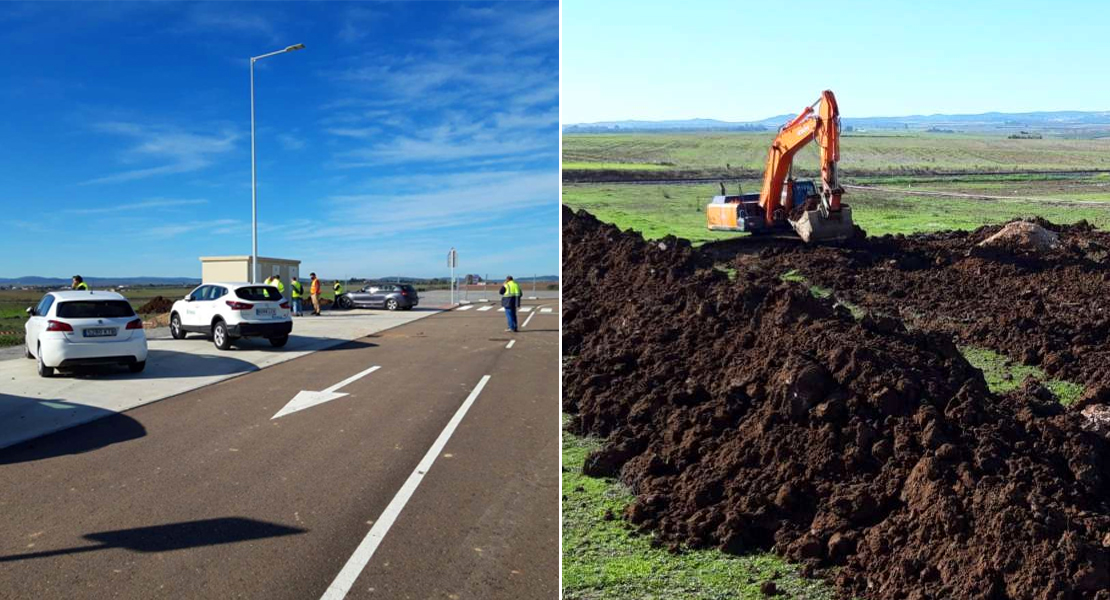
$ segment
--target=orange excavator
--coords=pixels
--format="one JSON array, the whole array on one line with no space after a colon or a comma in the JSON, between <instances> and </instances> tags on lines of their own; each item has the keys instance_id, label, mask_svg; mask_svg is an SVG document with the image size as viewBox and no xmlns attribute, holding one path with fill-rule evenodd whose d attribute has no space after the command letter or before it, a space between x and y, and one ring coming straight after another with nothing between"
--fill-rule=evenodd
<instances>
[{"instance_id":1,"label":"orange excavator","mask_svg":"<svg viewBox=\"0 0 1110 600\"><path fill-rule=\"evenodd\" d=\"M759 234L793 229L805 242L844 240L852 237L854 230L850 207L840 201L844 191L837 182L837 163L839 159L839 112L833 92L825 90L820 99L780 129L769 151L761 192L757 194L726 195L722 183L722 195L714 197L706 210L709 230L743 231ZM814 139L819 147L821 170L820 190L813 181L793 179L791 172L794 154Z\"/></svg>"}]
</instances>

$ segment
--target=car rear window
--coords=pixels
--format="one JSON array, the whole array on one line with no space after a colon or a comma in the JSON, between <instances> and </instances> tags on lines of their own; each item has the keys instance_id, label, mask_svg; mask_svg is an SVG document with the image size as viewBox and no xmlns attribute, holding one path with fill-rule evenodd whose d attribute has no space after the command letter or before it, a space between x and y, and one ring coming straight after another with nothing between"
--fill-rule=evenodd
<instances>
[{"instance_id":1,"label":"car rear window","mask_svg":"<svg viewBox=\"0 0 1110 600\"><path fill-rule=\"evenodd\" d=\"M240 299L255 301L277 301L282 299L282 295L275 286L250 286L236 289L236 294Z\"/></svg>"},{"instance_id":2,"label":"car rear window","mask_svg":"<svg viewBox=\"0 0 1110 600\"><path fill-rule=\"evenodd\" d=\"M61 302L56 309L57 316L61 318L118 318L135 316L135 314L130 304L122 300L82 300Z\"/></svg>"},{"instance_id":3,"label":"car rear window","mask_svg":"<svg viewBox=\"0 0 1110 600\"><path fill-rule=\"evenodd\" d=\"M404 285L400 286L403 290L409 294L416 294L417 291L414 286L405 284L407 285Z\"/></svg>"}]
</instances>

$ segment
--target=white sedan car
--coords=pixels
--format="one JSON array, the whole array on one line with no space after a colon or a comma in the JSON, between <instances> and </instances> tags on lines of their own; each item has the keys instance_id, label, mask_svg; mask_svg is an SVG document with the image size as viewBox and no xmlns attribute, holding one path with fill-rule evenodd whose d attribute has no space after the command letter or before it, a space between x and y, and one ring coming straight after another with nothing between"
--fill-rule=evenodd
<instances>
[{"instance_id":1,"label":"white sedan car","mask_svg":"<svg viewBox=\"0 0 1110 600\"><path fill-rule=\"evenodd\" d=\"M236 339L244 337L266 337L274 347L286 346L292 329L292 322L290 304L274 286L262 284L213 282L199 286L183 299L175 302L171 310L170 325L171 334L174 339L182 339L190 332L210 335L216 347L221 350L228 350Z\"/></svg>"},{"instance_id":2,"label":"white sedan car","mask_svg":"<svg viewBox=\"0 0 1110 600\"><path fill-rule=\"evenodd\" d=\"M37 359L39 376L52 377L57 369L95 365L127 365L132 373L142 372L145 367L148 349L143 324L126 299L118 293L99 291L62 291L47 293L37 306L27 309L29 318L25 326L26 358Z\"/></svg>"}]
</instances>

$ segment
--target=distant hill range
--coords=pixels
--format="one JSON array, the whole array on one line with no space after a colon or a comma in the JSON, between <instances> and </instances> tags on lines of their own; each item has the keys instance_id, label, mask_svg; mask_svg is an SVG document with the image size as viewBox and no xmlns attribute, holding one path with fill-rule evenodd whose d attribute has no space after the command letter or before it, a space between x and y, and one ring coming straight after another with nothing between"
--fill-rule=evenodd
<instances>
[{"instance_id":1,"label":"distant hill range","mask_svg":"<svg viewBox=\"0 0 1110 600\"><path fill-rule=\"evenodd\" d=\"M200 283L200 278L174 277L84 277L84 281L93 287L115 287L123 285L130 286L183 286L196 285ZM71 284L71 278L56 278L32 276L14 278L0 278L0 286L67 287Z\"/></svg>"},{"instance_id":2,"label":"distant hill range","mask_svg":"<svg viewBox=\"0 0 1110 600\"><path fill-rule=\"evenodd\" d=\"M977 114L943 114L882 117L842 117L842 126L849 131L858 130L932 130L936 132L1008 132L1033 130L1066 133L1070 132L1110 134L1110 111L1049 111L1045 112L1010 113L992 112ZM796 115L784 114L756 121L736 122L707 119L648 121L632 120L571 124L562 127L565 133L663 132L694 131L775 131Z\"/></svg>"},{"instance_id":3,"label":"distant hill range","mask_svg":"<svg viewBox=\"0 0 1110 600\"><path fill-rule=\"evenodd\" d=\"M201 281L199 278L176 277L85 277L84 281L94 288L126 286L134 287L147 286L166 286L185 287L199 285ZM0 287L19 286L51 288L69 287L72 279L29 276L14 278L0 278ZM355 280L364 281L397 282L414 284L445 283L449 281L449 277L435 278L424 278L401 276L392 276L379 278L361 278ZM558 282L558 275L535 276L536 282ZM534 281L532 277L517 277L516 280L522 283ZM459 274L460 280L466 276Z\"/></svg>"}]
</instances>

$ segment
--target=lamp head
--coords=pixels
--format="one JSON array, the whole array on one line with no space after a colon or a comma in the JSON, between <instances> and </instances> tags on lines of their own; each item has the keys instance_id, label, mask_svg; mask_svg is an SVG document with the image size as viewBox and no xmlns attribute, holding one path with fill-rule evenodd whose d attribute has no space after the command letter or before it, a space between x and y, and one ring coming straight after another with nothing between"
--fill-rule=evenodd
<instances>
[{"instance_id":1,"label":"lamp head","mask_svg":"<svg viewBox=\"0 0 1110 600\"><path fill-rule=\"evenodd\" d=\"M297 45L292 45L287 47L284 52L289 52L303 49L305 48L304 44L295 44Z\"/></svg>"}]
</instances>

